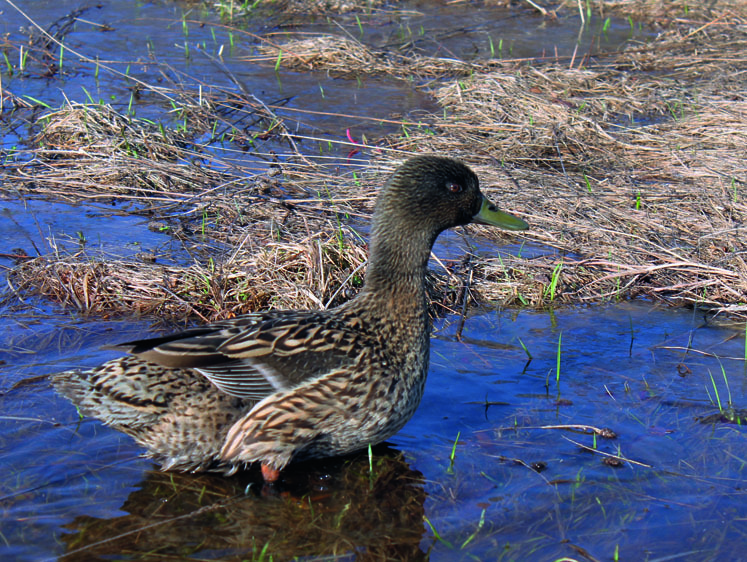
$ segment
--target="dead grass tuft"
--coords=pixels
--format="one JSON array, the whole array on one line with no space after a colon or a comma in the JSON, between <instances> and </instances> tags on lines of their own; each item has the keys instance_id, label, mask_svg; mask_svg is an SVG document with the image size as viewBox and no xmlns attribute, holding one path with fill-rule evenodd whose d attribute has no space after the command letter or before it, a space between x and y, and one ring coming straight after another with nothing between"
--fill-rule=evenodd
<instances>
[{"instance_id":1,"label":"dead grass tuft","mask_svg":"<svg viewBox=\"0 0 747 562\"><path fill-rule=\"evenodd\" d=\"M10 167L6 174L17 192L33 195L53 196L72 201L110 199L114 196L151 205L180 201L198 193L203 185L222 183L226 178L219 172L207 167L178 165L191 155L184 134L143 120L129 118L104 105L71 104L61 110L49 113L40 120L41 130L33 141L36 147L33 160Z\"/></svg>"},{"instance_id":2,"label":"dead grass tuft","mask_svg":"<svg viewBox=\"0 0 747 562\"><path fill-rule=\"evenodd\" d=\"M257 63L276 64L280 56L280 63L283 67L298 71L322 70L341 77L353 75L382 76L401 79L441 77L468 74L476 66L456 59L438 58L416 55L407 55L389 50L376 50L348 37L322 35L315 37L289 40L279 43L265 43L257 49L263 56L247 58L247 62Z\"/></svg>"},{"instance_id":3,"label":"dead grass tuft","mask_svg":"<svg viewBox=\"0 0 747 562\"><path fill-rule=\"evenodd\" d=\"M359 12L367 12L383 4L383 0L275 0L266 3L270 5L273 10L288 14L313 14L317 15L338 14L343 14L354 11Z\"/></svg>"},{"instance_id":4,"label":"dead grass tuft","mask_svg":"<svg viewBox=\"0 0 747 562\"><path fill-rule=\"evenodd\" d=\"M674 23L694 23L700 21L706 22L744 20L745 14L745 4L739 0L714 0L707 2L683 2L676 0L594 0L591 4L592 8L596 13L607 14L612 12L624 15L630 15L639 21L657 22L668 26ZM578 0L563 0L562 4L565 9L572 10L578 10Z\"/></svg>"},{"instance_id":5,"label":"dead grass tuft","mask_svg":"<svg viewBox=\"0 0 747 562\"><path fill-rule=\"evenodd\" d=\"M299 308L317 309L330 304L337 304L349 297L346 287L354 291L361 283L361 276L355 272L365 261L365 247L361 245L340 245L339 240L320 233L308 239L295 242L269 242L243 255L217 263L210 261L183 266L158 264L134 260L93 259L78 255L43 256L23 262L11 272L10 280L15 294L28 293L40 294L85 313L100 314L143 314L175 319L197 316L205 321L227 318L257 310Z\"/></svg>"}]
</instances>

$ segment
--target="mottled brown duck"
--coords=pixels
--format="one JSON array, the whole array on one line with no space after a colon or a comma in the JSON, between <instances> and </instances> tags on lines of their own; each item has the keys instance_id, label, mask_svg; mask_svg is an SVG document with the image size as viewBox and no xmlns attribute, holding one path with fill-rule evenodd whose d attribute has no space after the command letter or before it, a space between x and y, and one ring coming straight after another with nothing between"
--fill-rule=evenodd
<instances>
[{"instance_id":1,"label":"mottled brown duck","mask_svg":"<svg viewBox=\"0 0 747 562\"><path fill-rule=\"evenodd\" d=\"M251 463L260 462L265 480L273 481L291 460L343 455L386 440L400 430L411 417L421 401L428 368L431 325L425 286L427 264L435 239L444 229L473 222L515 230L527 229L527 223L497 209L481 193L476 175L459 160L426 155L412 158L395 171L378 196L373 217L369 261L363 289L355 298L337 308L319 311L276 311L262 312L192 328L176 334L113 346L130 354L90 370L62 372L53 379L58 391L80 407L80 411L132 436L166 470L218 470L229 474Z\"/></svg>"}]
</instances>

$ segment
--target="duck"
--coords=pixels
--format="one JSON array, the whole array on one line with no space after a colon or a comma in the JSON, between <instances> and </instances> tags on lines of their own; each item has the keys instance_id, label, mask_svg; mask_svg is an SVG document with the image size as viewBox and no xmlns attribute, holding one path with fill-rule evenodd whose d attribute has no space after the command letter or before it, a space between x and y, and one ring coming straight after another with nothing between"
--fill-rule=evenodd
<instances>
[{"instance_id":1,"label":"duck","mask_svg":"<svg viewBox=\"0 0 747 562\"><path fill-rule=\"evenodd\" d=\"M428 371L431 322L425 282L431 250L441 231L473 222L514 231L527 230L527 222L496 207L480 190L478 177L467 165L453 158L426 154L410 158L395 170L377 196L373 213L365 284L355 297L335 308L323 310L275 310L253 313L190 328L170 335L117 344L109 347L126 354L91 369L65 371L52 378L57 391L78 406L79 411L131 436L163 470L223 472L227 476L259 462L265 483L275 483L290 462L346 455L390 439L409 421L421 402Z\"/></svg>"}]
</instances>

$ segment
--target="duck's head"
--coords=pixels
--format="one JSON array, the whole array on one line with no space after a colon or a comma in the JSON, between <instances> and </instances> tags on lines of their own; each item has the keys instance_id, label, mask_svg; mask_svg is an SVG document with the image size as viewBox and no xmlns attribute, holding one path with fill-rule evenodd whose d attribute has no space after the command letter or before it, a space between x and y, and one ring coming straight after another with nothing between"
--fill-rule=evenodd
<instances>
[{"instance_id":1,"label":"duck's head","mask_svg":"<svg viewBox=\"0 0 747 562\"><path fill-rule=\"evenodd\" d=\"M510 230L524 230L529 227L523 220L497 209L480 191L478 178L472 170L458 160L432 155L422 155L410 159L397 169L382 190L376 204L373 233L375 237L385 237L397 233L400 237L424 234L429 250L439 233L448 228L473 222L501 227Z\"/></svg>"}]
</instances>

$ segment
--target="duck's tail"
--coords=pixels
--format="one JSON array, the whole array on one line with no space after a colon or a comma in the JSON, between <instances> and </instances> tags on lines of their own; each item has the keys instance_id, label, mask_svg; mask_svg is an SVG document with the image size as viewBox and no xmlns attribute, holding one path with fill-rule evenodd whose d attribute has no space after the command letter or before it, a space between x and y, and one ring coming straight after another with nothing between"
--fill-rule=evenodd
<instances>
[{"instance_id":1,"label":"duck's tail","mask_svg":"<svg viewBox=\"0 0 747 562\"><path fill-rule=\"evenodd\" d=\"M220 459L220 451L229 428L252 406L253 402L233 397L221 392L199 373L188 369L168 369L132 356L124 356L87 371L73 370L60 373L51 379L57 391L75 404L83 415L93 417L131 436L141 445L148 449L148 455L158 460L163 468L189 471L212 470L229 471L233 468Z\"/></svg>"}]
</instances>

